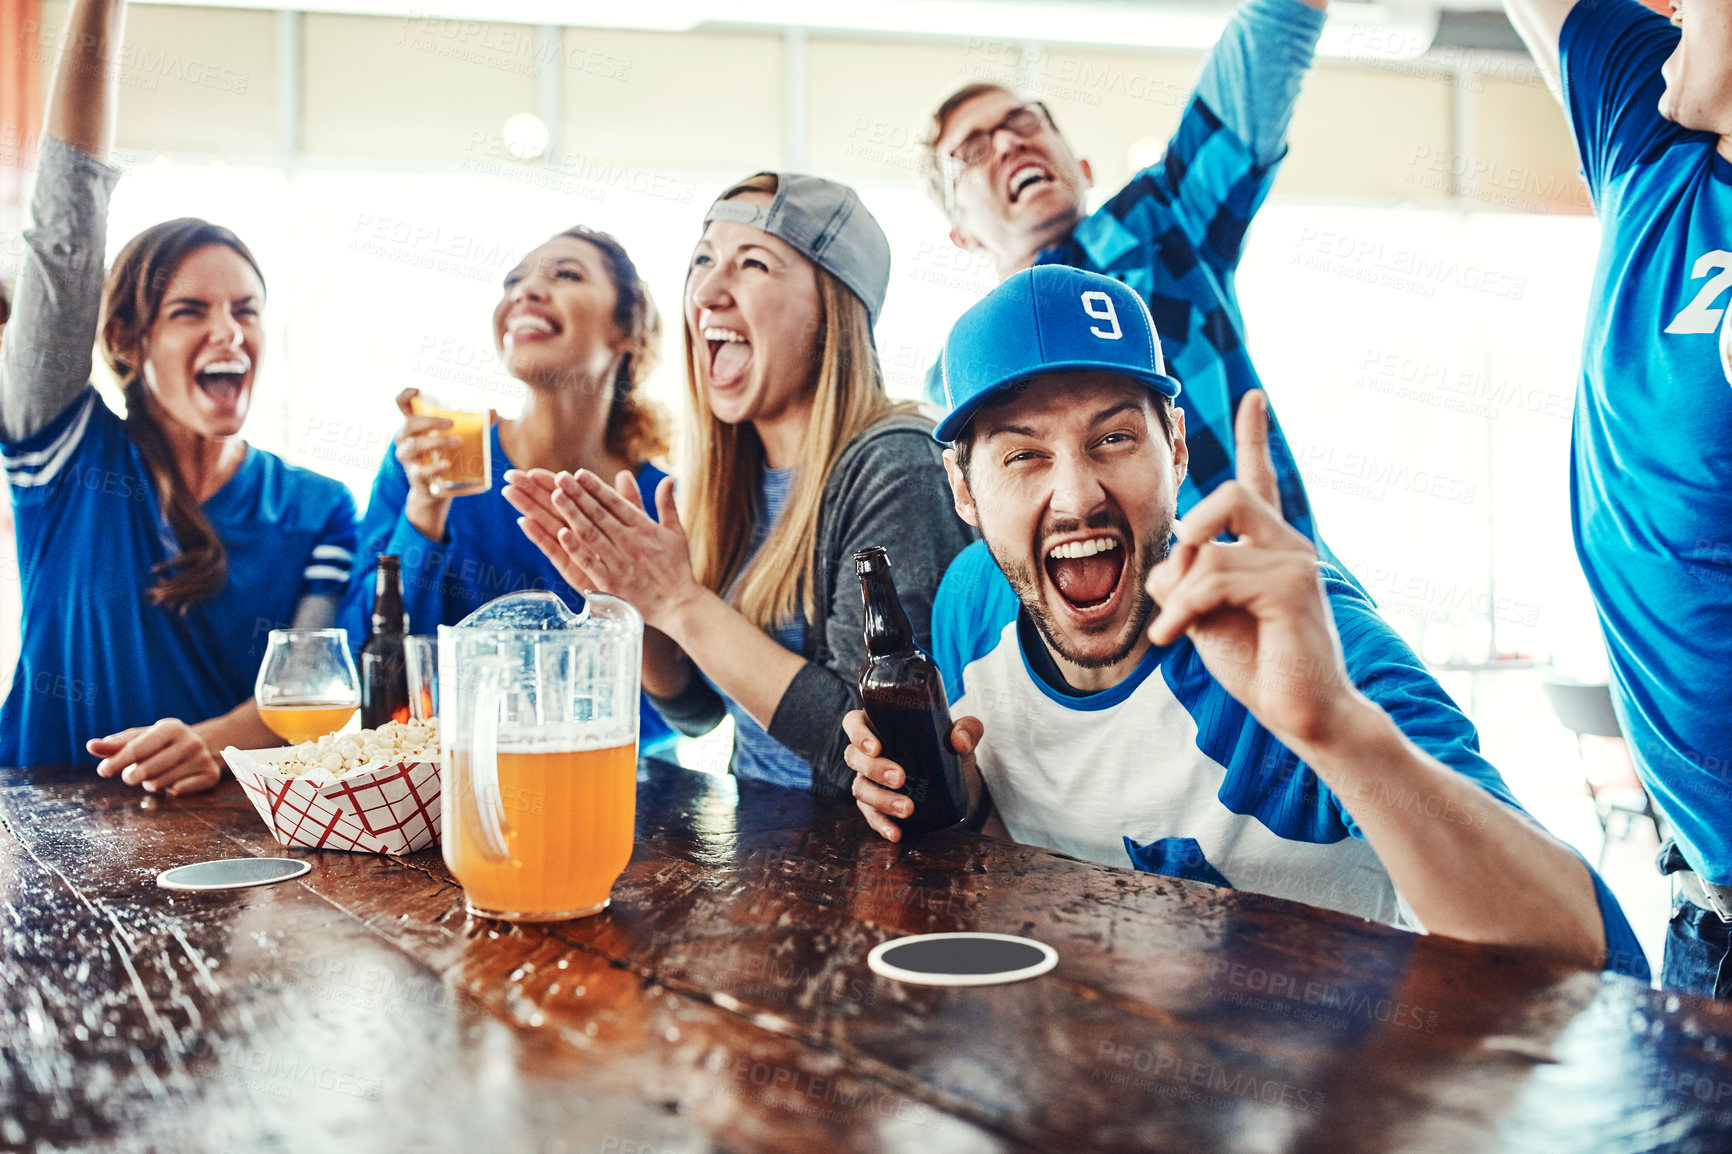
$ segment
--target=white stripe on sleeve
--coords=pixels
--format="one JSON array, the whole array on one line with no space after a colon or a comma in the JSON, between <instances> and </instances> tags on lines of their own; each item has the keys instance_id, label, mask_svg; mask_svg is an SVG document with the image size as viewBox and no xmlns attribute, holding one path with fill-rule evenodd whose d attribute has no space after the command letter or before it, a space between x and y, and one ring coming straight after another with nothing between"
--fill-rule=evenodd
<instances>
[{"instance_id":1,"label":"white stripe on sleeve","mask_svg":"<svg viewBox=\"0 0 1732 1154\"><path fill-rule=\"evenodd\" d=\"M20 487L34 487L49 483L54 479L81 442L97 398L93 391L86 397L79 415L54 442L42 450L11 456L0 456L7 470L10 484ZM42 466L35 472L21 471L37 465Z\"/></svg>"}]
</instances>

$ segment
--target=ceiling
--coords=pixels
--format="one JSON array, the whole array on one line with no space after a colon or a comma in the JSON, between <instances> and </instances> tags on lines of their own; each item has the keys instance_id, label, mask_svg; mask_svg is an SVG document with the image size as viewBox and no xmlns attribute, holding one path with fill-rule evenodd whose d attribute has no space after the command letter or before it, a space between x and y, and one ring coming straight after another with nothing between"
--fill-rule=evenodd
<instances>
[{"instance_id":1,"label":"ceiling","mask_svg":"<svg viewBox=\"0 0 1732 1154\"><path fill-rule=\"evenodd\" d=\"M1195 49L1211 44L1234 6L1233 0L658 0L623 6L612 0L443 0L432 19L676 31L704 28L806 29L828 33L891 36L989 37L999 40ZM1328 56L1409 59L1426 55L1457 57L1463 52L1523 52L1523 48L1498 4L1489 0L1380 0L1372 3L1335 0L1321 52ZM162 0L182 5L376 15L429 19L426 0Z\"/></svg>"}]
</instances>

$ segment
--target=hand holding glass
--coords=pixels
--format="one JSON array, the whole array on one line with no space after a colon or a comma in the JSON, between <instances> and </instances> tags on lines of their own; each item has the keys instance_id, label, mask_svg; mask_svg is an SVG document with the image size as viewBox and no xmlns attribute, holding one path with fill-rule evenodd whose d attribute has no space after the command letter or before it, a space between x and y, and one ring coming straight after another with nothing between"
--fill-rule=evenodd
<instances>
[{"instance_id":1,"label":"hand holding glass","mask_svg":"<svg viewBox=\"0 0 1732 1154\"><path fill-rule=\"evenodd\" d=\"M454 452L442 474L428 483L428 492L437 499L486 492L491 486L490 419L488 412L473 412L443 408L427 396L417 394L409 402L413 415L438 417L450 420L451 426L445 433L459 439L461 443Z\"/></svg>"},{"instance_id":2,"label":"hand holding glass","mask_svg":"<svg viewBox=\"0 0 1732 1154\"><path fill-rule=\"evenodd\" d=\"M309 741L341 729L359 709L359 684L345 629L302 630L271 630L265 655L255 685L255 698L262 721L273 731L290 743Z\"/></svg>"}]
</instances>

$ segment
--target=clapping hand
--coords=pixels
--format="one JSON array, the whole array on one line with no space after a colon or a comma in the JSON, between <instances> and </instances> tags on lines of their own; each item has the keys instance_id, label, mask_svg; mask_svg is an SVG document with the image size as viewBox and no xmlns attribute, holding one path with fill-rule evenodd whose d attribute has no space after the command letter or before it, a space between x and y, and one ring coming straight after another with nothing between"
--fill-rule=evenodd
<instances>
[{"instance_id":1,"label":"clapping hand","mask_svg":"<svg viewBox=\"0 0 1732 1154\"><path fill-rule=\"evenodd\" d=\"M671 618L702 591L692 568L688 543L673 497L673 479L664 477L655 494L660 523L646 512L631 473L621 470L611 487L589 469L576 472L508 471L504 497L523 515L518 524L573 587L617 595L632 603L650 627L672 634Z\"/></svg>"}]
</instances>

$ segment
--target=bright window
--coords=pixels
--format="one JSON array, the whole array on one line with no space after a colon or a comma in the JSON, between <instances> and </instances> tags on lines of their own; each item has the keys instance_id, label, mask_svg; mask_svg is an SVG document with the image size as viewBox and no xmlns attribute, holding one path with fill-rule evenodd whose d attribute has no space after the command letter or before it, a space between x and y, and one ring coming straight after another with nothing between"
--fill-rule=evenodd
<instances>
[{"instance_id":1,"label":"bright window","mask_svg":"<svg viewBox=\"0 0 1732 1154\"><path fill-rule=\"evenodd\" d=\"M1493 617L1501 652L1591 660L1598 650L1590 606L1568 539L1568 438L1585 296L1597 238L1592 219L1276 203L1265 207L1251 235L1240 281L1252 352L1307 478L1325 538L1375 595L1386 615L1430 662L1486 658ZM503 276L530 247L573 222L604 228L621 238L647 278L666 322L663 356L650 390L678 412L683 403L680 288L705 207L724 183L712 177L669 178L648 191L524 172L522 181L481 174L240 168L158 162L137 166L120 185L111 215L110 254L144 225L176 215L200 215L232 227L256 250L269 282L269 341L247 434L251 442L343 480L363 503L398 421L391 397L413 384L457 405L490 405L511 416L523 394L493 357L489 322ZM988 261L950 246L936 211L909 185L861 188L895 248L890 296L877 337L891 391L914 397L954 318L995 283ZM4 658L16 651L9 613Z\"/></svg>"}]
</instances>

